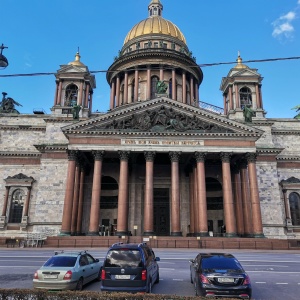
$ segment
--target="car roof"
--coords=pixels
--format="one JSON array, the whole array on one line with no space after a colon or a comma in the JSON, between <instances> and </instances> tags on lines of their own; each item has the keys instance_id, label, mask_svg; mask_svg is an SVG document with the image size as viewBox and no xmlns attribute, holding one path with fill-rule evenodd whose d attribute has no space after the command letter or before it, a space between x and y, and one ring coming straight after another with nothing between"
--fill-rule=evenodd
<instances>
[{"instance_id":1,"label":"car roof","mask_svg":"<svg viewBox=\"0 0 300 300\"><path fill-rule=\"evenodd\" d=\"M110 249L119 249L124 248L135 249L143 247L147 247L149 246L145 243L125 243L125 244L121 242L117 243L116 243L111 246Z\"/></svg>"},{"instance_id":2,"label":"car roof","mask_svg":"<svg viewBox=\"0 0 300 300\"><path fill-rule=\"evenodd\" d=\"M76 257L80 255L87 254L87 251L86 250L78 251L73 251L69 250L65 251L66 250L62 250L60 251L56 251L54 252L54 256L69 256Z\"/></svg>"},{"instance_id":3,"label":"car roof","mask_svg":"<svg viewBox=\"0 0 300 300\"><path fill-rule=\"evenodd\" d=\"M235 258L234 255L233 255L229 253L200 253L198 254L202 256L200 257L212 258L210 257L219 258Z\"/></svg>"}]
</instances>

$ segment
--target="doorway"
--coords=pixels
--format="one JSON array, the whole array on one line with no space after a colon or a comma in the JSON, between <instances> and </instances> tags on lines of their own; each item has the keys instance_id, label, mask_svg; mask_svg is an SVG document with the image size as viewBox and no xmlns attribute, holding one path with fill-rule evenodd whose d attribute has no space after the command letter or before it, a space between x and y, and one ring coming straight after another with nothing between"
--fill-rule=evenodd
<instances>
[{"instance_id":1,"label":"doorway","mask_svg":"<svg viewBox=\"0 0 300 300\"><path fill-rule=\"evenodd\" d=\"M170 214L169 193L169 188L154 188L153 194L154 198L154 231L157 236L169 236L170 234Z\"/></svg>"}]
</instances>

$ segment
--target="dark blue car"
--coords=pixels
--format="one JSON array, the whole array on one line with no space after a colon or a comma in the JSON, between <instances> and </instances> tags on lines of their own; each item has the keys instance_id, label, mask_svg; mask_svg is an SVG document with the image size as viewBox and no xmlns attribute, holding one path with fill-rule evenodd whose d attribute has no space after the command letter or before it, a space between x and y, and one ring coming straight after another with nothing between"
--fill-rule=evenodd
<instances>
[{"instance_id":1,"label":"dark blue car","mask_svg":"<svg viewBox=\"0 0 300 300\"><path fill-rule=\"evenodd\" d=\"M136 244L130 243L128 244L118 243L111 246L108 251L103 264L101 279L101 291L106 291L110 292L114 291L135 293L137 292L152 293L152 285L159 282L159 267L157 263L160 259L156 257L152 249L145 243Z\"/></svg>"}]
</instances>

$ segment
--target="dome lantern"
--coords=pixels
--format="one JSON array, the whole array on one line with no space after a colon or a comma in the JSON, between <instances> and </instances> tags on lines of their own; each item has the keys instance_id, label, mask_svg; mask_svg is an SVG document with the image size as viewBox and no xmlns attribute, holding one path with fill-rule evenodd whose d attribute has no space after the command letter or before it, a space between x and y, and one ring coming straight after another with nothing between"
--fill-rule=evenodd
<instances>
[{"instance_id":1,"label":"dome lantern","mask_svg":"<svg viewBox=\"0 0 300 300\"><path fill-rule=\"evenodd\" d=\"M148 7L149 15L149 17L160 16L161 18L162 14L163 6L160 2L160 0L152 0Z\"/></svg>"}]
</instances>

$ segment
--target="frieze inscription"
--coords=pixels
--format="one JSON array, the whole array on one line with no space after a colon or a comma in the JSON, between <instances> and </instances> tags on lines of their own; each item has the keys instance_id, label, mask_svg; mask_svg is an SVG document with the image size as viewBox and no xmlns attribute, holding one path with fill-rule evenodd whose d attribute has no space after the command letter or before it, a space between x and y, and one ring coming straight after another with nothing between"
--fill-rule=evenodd
<instances>
[{"instance_id":1,"label":"frieze inscription","mask_svg":"<svg viewBox=\"0 0 300 300\"><path fill-rule=\"evenodd\" d=\"M125 140L121 140L121 144L124 145L156 145L161 146L159 145L166 146L180 146L178 145L185 146L204 146L204 141L202 140L197 140L193 141L189 140L178 140L174 141L168 140L147 140L131 139L127 139Z\"/></svg>"}]
</instances>

